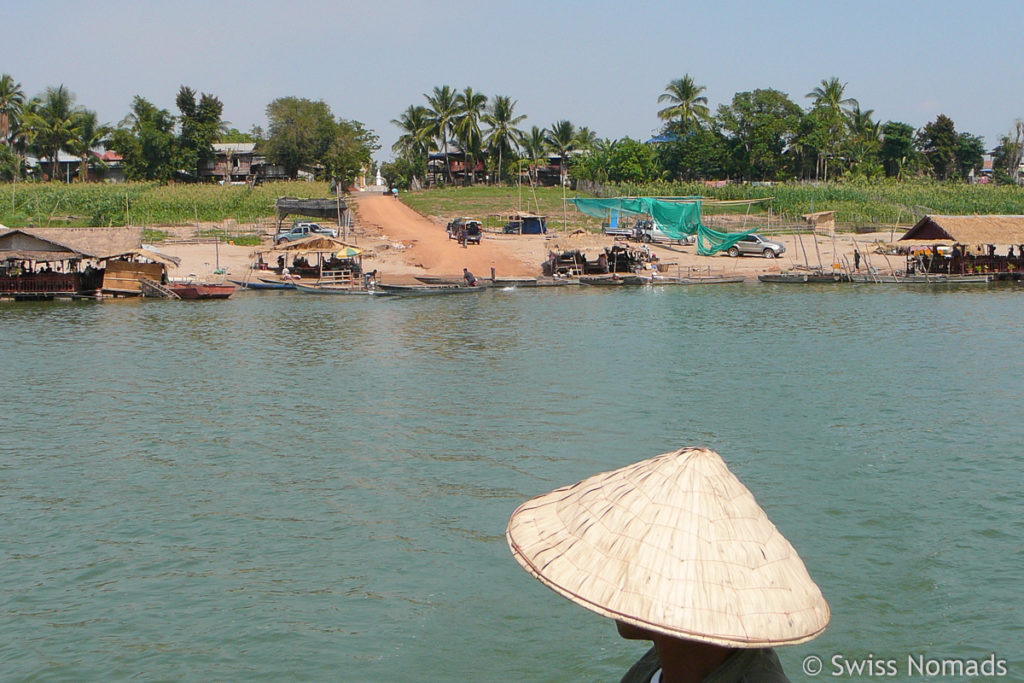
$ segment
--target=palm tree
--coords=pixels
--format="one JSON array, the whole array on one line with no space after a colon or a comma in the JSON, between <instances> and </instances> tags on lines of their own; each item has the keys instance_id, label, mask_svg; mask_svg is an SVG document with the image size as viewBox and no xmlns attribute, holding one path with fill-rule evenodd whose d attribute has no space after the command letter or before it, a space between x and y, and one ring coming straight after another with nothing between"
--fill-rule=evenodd
<instances>
[{"instance_id":1,"label":"palm tree","mask_svg":"<svg viewBox=\"0 0 1024 683\"><path fill-rule=\"evenodd\" d=\"M428 103L428 114L430 123L431 135L440 140L444 155L449 181L453 180L448 157L448 141L453 131L454 122L458 112L455 92L448 85L434 86L432 95L423 94Z\"/></svg>"},{"instance_id":2,"label":"palm tree","mask_svg":"<svg viewBox=\"0 0 1024 683\"><path fill-rule=\"evenodd\" d=\"M840 144L844 126L853 108L860 106L855 98L844 98L846 83L841 83L837 77L823 79L820 84L804 96L813 99L812 109L818 110L825 116L828 133L828 140L826 144L828 155L832 155ZM825 161L825 179L827 182L827 155Z\"/></svg>"},{"instance_id":3,"label":"palm tree","mask_svg":"<svg viewBox=\"0 0 1024 683\"><path fill-rule=\"evenodd\" d=\"M480 125L487 108L487 97L481 93L475 92L471 87L467 87L461 92L456 95L457 114L454 124L454 130L466 157L468 173L465 177L466 184L475 179L475 162L478 155L482 152L483 142L483 137Z\"/></svg>"},{"instance_id":4,"label":"palm tree","mask_svg":"<svg viewBox=\"0 0 1024 683\"><path fill-rule=\"evenodd\" d=\"M522 140L522 147L529 163L532 168L530 174L531 184L536 184L537 180L537 166L546 163L546 158L549 147L547 139L547 131L537 126L532 126L529 134L524 136Z\"/></svg>"},{"instance_id":5,"label":"palm tree","mask_svg":"<svg viewBox=\"0 0 1024 683\"><path fill-rule=\"evenodd\" d=\"M9 74L3 74L0 78L0 141L4 144L10 144L12 122L16 125L25 103L25 96L20 83L16 83Z\"/></svg>"},{"instance_id":6,"label":"palm tree","mask_svg":"<svg viewBox=\"0 0 1024 683\"><path fill-rule=\"evenodd\" d=\"M574 146L576 149L587 150L593 149L599 142L597 134L588 127L584 126L577 129L574 139Z\"/></svg>"},{"instance_id":7,"label":"palm tree","mask_svg":"<svg viewBox=\"0 0 1024 683\"><path fill-rule=\"evenodd\" d=\"M503 167L503 157L506 152L511 153L518 148L523 137L523 132L516 127L525 119L526 115L515 115L514 111L517 103L507 96L498 95L493 99L489 108L483 119L490 128L486 139L486 143L493 154L496 150L498 156L497 165L497 179L500 184Z\"/></svg>"},{"instance_id":8,"label":"palm tree","mask_svg":"<svg viewBox=\"0 0 1024 683\"><path fill-rule=\"evenodd\" d=\"M79 134L80 117L81 109L74 104L75 96L62 85L57 87L48 87L37 110L28 115L25 122L34 131L35 145L42 155L51 160L51 180L55 180L59 165L59 151L72 149Z\"/></svg>"},{"instance_id":9,"label":"palm tree","mask_svg":"<svg viewBox=\"0 0 1024 683\"><path fill-rule=\"evenodd\" d=\"M710 119L707 97L700 94L706 90L706 86L697 86L690 74L685 74L682 78L673 80L665 88L665 92L657 98L659 103L669 103L668 107L658 111L658 117L667 122L677 122L681 131L694 124L698 125Z\"/></svg>"},{"instance_id":10,"label":"palm tree","mask_svg":"<svg viewBox=\"0 0 1024 683\"><path fill-rule=\"evenodd\" d=\"M425 106L411 105L401 115L398 119L394 119L390 122L396 126L403 132L392 147L393 151L401 154L414 163L426 164L427 157L432 148L432 142L430 112Z\"/></svg>"},{"instance_id":11,"label":"palm tree","mask_svg":"<svg viewBox=\"0 0 1024 683\"><path fill-rule=\"evenodd\" d=\"M105 146L112 131L111 127L99 124L96 113L90 110L81 110L78 115L78 123L77 127L78 133L71 146L73 150L81 159L79 179L83 182L88 182L88 162L93 149L100 146Z\"/></svg>"},{"instance_id":12,"label":"palm tree","mask_svg":"<svg viewBox=\"0 0 1024 683\"><path fill-rule=\"evenodd\" d=\"M560 180L564 187L567 179L568 163L568 155L575 147L576 128L569 120L560 120L553 124L547 131L546 138L547 143L552 150L557 152L560 158Z\"/></svg>"}]
</instances>

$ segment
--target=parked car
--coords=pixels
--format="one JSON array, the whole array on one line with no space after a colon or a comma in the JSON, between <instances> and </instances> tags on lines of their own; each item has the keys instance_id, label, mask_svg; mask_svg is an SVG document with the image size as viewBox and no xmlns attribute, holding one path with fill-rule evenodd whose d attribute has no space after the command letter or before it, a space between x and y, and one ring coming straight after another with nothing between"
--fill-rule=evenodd
<instances>
[{"instance_id":1,"label":"parked car","mask_svg":"<svg viewBox=\"0 0 1024 683\"><path fill-rule=\"evenodd\" d=\"M337 230L330 228L323 227L317 223L309 222L295 222L291 228L284 229L276 234L274 240L275 244L280 244L286 242L294 241L315 235L322 235L337 238L338 234Z\"/></svg>"},{"instance_id":2,"label":"parked car","mask_svg":"<svg viewBox=\"0 0 1024 683\"><path fill-rule=\"evenodd\" d=\"M667 235L659 229L653 220L639 220L634 227L633 232L633 238L643 242L659 242L672 243L681 245L694 244L696 241L696 235L685 235L681 238L674 238Z\"/></svg>"},{"instance_id":3,"label":"parked car","mask_svg":"<svg viewBox=\"0 0 1024 683\"><path fill-rule=\"evenodd\" d=\"M747 254L756 255L760 255L766 258L776 258L785 252L785 245L778 242L766 239L757 234L751 234L744 237L728 250L728 254L733 257Z\"/></svg>"},{"instance_id":4,"label":"parked car","mask_svg":"<svg viewBox=\"0 0 1024 683\"><path fill-rule=\"evenodd\" d=\"M448 238L462 240L462 230L465 229L465 239L467 244L480 244L482 236L482 225L480 221L468 218L458 218L448 223L447 228Z\"/></svg>"}]
</instances>

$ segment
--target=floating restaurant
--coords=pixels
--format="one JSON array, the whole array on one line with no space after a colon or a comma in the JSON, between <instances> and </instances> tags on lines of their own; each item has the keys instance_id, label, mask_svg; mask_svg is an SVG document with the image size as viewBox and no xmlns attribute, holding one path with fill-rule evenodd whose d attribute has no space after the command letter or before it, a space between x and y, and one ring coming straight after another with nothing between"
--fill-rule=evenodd
<instances>
[{"instance_id":1,"label":"floating restaurant","mask_svg":"<svg viewBox=\"0 0 1024 683\"><path fill-rule=\"evenodd\" d=\"M932 215L922 217L895 245L907 255L907 273L916 273L956 275L988 275L992 279L1019 279L1024 271L1024 215L984 215L962 216Z\"/></svg>"},{"instance_id":2,"label":"floating restaurant","mask_svg":"<svg viewBox=\"0 0 1024 683\"><path fill-rule=\"evenodd\" d=\"M138 296L142 294L143 281L164 281L167 266L178 264L179 260L142 248L142 227L110 228L31 228L7 229L0 226L0 298L16 299L93 298L104 296Z\"/></svg>"}]
</instances>

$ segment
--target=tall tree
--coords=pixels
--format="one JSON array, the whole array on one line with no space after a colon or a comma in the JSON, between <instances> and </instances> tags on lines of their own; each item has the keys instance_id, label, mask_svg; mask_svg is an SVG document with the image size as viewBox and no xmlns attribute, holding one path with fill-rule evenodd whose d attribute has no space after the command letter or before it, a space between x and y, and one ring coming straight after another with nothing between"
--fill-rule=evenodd
<instances>
[{"instance_id":1,"label":"tall tree","mask_svg":"<svg viewBox=\"0 0 1024 683\"><path fill-rule=\"evenodd\" d=\"M93 149L105 146L112 131L110 127L104 124L99 124L96 112L89 110L82 110L79 115L79 119L77 127L78 133L72 145L73 152L80 158L80 168L79 179L83 182L89 182L89 166Z\"/></svg>"},{"instance_id":2,"label":"tall tree","mask_svg":"<svg viewBox=\"0 0 1024 683\"><path fill-rule=\"evenodd\" d=\"M994 171L1006 181L1017 181L1021 164L1024 157L1024 120L1016 119L1014 129L1010 134L1001 136L998 145L993 152L993 163Z\"/></svg>"},{"instance_id":3,"label":"tall tree","mask_svg":"<svg viewBox=\"0 0 1024 683\"><path fill-rule=\"evenodd\" d=\"M546 129L541 128L537 126L532 126L530 132L523 137L522 146L529 165L529 176L532 184L536 185L538 178L538 167L547 163L547 152L549 148Z\"/></svg>"},{"instance_id":4,"label":"tall tree","mask_svg":"<svg viewBox=\"0 0 1024 683\"><path fill-rule=\"evenodd\" d=\"M277 99L268 104L266 111L268 120L268 138L266 142L266 153L269 162L283 166L288 176L294 179L302 166L310 166L322 160L335 139L335 122L329 106L323 101L314 101L303 98L287 97Z\"/></svg>"},{"instance_id":5,"label":"tall tree","mask_svg":"<svg viewBox=\"0 0 1024 683\"><path fill-rule=\"evenodd\" d=\"M914 128L906 123L894 121L887 121L882 127L882 140L879 155L887 176L902 179L907 170L915 166L914 161L916 150L914 144Z\"/></svg>"},{"instance_id":6,"label":"tall tree","mask_svg":"<svg viewBox=\"0 0 1024 683\"><path fill-rule=\"evenodd\" d=\"M802 114L800 107L791 101L785 93L772 89L760 89L749 92L736 93L728 106L720 105L716 118L723 131L728 134L733 153L734 172L745 178L753 180L769 180L778 179L786 173L787 164L785 154L798 132Z\"/></svg>"},{"instance_id":7,"label":"tall tree","mask_svg":"<svg viewBox=\"0 0 1024 683\"><path fill-rule=\"evenodd\" d=\"M569 163L569 153L575 149L576 135L576 127L568 120L561 120L556 122L547 130L545 139L550 149L558 154L560 161L560 180L562 185L566 185Z\"/></svg>"},{"instance_id":8,"label":"tall tree","mask_svg":"<svg viewBox=\"0 0 1024 683\"><path fill-rule=\"evenodd\" d=\"M429 110L425 107L417 105L410 105L397 119L393 119L391 123L399 128L402 133L392 147L392 151L400 155L408 162L412 172L410 182L417 177L421 170L425 170L428 155L432 148L432 127Z\"/></svg>"},{"instance_id":9,"label":"tall tree","mask_svg":"<svg viewBox=\"0 0 1024 683\"><path fill-rule=\"evenodd\" d=\"M55 87L48 87L42 96L40 106L27 117L25 123L34 130L34 145L42 157L50 158L50 170L51 180L56 180L59 168L59 154L62 150L69 151L73 148L75 141L79 134L78 128L81 109L75 105L75 96L62 85Z\"/></svg>"},{"instance_id":10,"label":"tall tree","mask_svg":"<svg viewBox=\"0 0 1024 683\"><path fill-rule=\"evenodd\" d=\"M480 93L476 92L470 87L466 87L463 91L457 94L456 99L457 112L453 127L466 159L466 174L463 182L467 184L474 179L475 173L476 159L482 154L483 146L483 135L480 125L487 110L487 97Z\"/></svg>"},{"instance_id":11,"label":"tall tree","mask_svg":"<svg viewBox=\"0 0 1024 683\"><path fill-rule=\"evenodd\" d=\"M379 148L378 137L364 128L362 122L340 119L336 123L333 138L323 160L325 171L328 175L341 181L345 187L351 186L362 169L371 167L372 161L372 153Z\"/></svg>"},{"instance_id":12,"label":"tall tree","mask_svg":"<svg viewBox=\"0 0 1024 683\"><path fill-rule=\"evenodd\" d=\"M823 121L827 132L827 139L825 143L824 156L819 163L824 163L824 178L827 182L827 166L829 157L834 157L843 141L843 136L846 129L845 123L850 112L859 103L853 98L845 97L845 90L848 84L840 82L838 78L834 77L827 79L823 79L819 85L805 96L813 100L812 107Z\"/></svg>"},{"instance_id":13,"label":"tall tree","mask_svg":"<svg viewBox=\"0 0 1024 683\"><path fill-rule=\"evenodd\" d=\"M957 169L957 152L960 142L954 123L949 117L939 114L934 121L927 124L919 131L917 138L918 147L929 163L936 178L943 180L953 177Z\"/></svg>"},{"instance_id":14,"label":"tall tree","mask_svg":"<svg viewBox=\"0 0 1024 683\"><path fill-rule=\"evenodd\" d=\"M665 92L658 97L658 103L668 103L669 106L658 111L658 117L663 121L676 123L681 132L692 126L702 124L710 119L707 97L702 95L706 87L697 85L689 74L685 74L682 78L673 80L665 86Z\"/></svg>"},{"instance_id":15,"label":"tall tree","mask_svg":"<svg viewBox=\"0 0 1024 683\"><path fill-rule=\"evenodd\" d=\"M176 98L176 104L180 113L180 132L178 140L179 166L198 180L201 169L215 158L212 145L217 140L223 126L221 118L223 107L221 99L203 92L197 102L195 90L183 85L180 89Z\"/></svg>"},{"instance_id":16,"label":"tall tree","mask_svg":"<svg viewBox=\"0 0 1024 683\"><path fill-rule=\"evenodd\" d=\"M497 154L497 170L496 175L498 183L502 181L503 163L506 154L510 156L517 150L523 137L523 133L517 126L526 119L526 115L515 115L515 109L517 102L507 96L499 95L493 98L489 108L484 117L485 124L490 127L485 141L492 155Z\"/></svg>"},{"instance_id":17,"label":"tall tree","mask_svg":"<svg viewBox=\"0 0 1024 683\"><path fill-rule=\"evenodd\" d=\"M142 97L135 96L132 103L131 112L110 136L110 147L122 155L126 178L130 180L155 180L165 182L171 179L176 168L175 163L176 146L174 132L174 118L168 110L158 108Z\"/></svg>"},{"instance_id":18,"label":"tall tree","mask_svg":"<svg viewBox=\"0 0 1024 683\"><path fill-rule=\"evenodd\" d=\"M20 83L15 82L9 74L3 74L0 78L0 144L11 145L11 134L12 124L16 125L25 103L25 96Z\"/></svg>"},{"instance_id":19,"label":"tall tree","mask_svg":"<svg viewBox=\"0 0 1024 683\"><path fill-rule=\"evenodd\" d=\"M427 101L432 134L441 142L441 146L444 156L448 179L452 181L448 151L448 142L451 138L455 121L458 113L458 107L455 93L449 85L434 87L431 95L423 94Z\"/></svg>"}]
</instances>

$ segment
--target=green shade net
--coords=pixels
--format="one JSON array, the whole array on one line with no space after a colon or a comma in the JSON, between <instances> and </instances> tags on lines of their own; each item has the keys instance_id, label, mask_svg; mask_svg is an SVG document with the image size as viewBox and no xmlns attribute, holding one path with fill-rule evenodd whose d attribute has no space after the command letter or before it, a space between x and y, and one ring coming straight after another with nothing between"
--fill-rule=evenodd
<instances>
[{"instance_id":1,"label":"green shade net","mask_svg":"<svg viewBox=\"0 0 1024 683\"><path fill-rule=\"evenodd\" d=\"M566 200L575 205L582 212L593 217L604 218L614 210L625 214L650 216L660 231L672 239L682 239L687 236L697 234L697 253L701 255L710 255L728 249L753 231L738 233L723 233L704 226L701 221L701 207L699 198L688 198L684 201L671 201L647 197L634 198L574 198Z\"/></svg>"}]
</instances>

